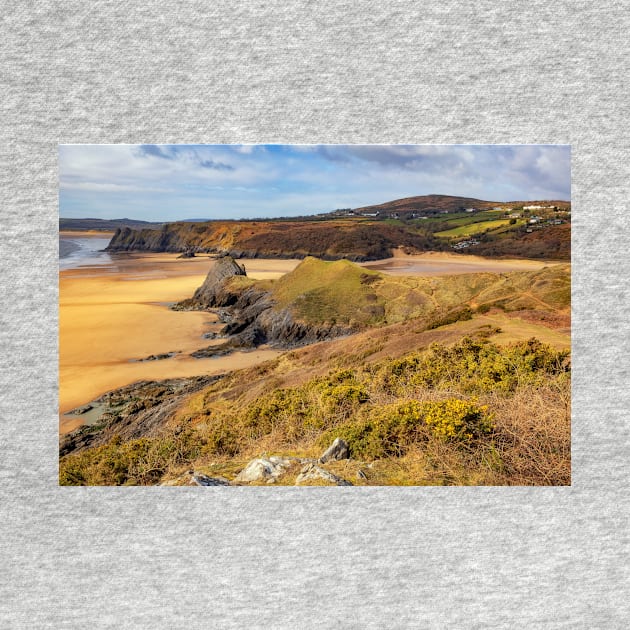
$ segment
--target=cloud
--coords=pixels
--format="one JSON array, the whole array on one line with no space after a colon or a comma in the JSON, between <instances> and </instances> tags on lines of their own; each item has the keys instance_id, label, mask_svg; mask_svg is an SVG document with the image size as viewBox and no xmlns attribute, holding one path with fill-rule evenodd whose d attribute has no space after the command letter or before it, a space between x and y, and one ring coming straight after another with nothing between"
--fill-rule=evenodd
<instances>
[{"instance_id":1,"label":"cloud","mask_svg":"<svg viewBox=\"0 0 630 630\"><path fill-rule=\"evenodd\" d=\"M164 149L157 145L146 144L138 146L138 154L142 156L148 156L157 157L163 159L172 160L175 156L172 154L167 153Z\"/></svg>"},{"instance_id":2,"label":"cloud","mask_svg":"<svg viewBox=\"0 0 630 630\"><path fill-rule=\"evenodd\" d=\"M540 197L555 197L568 198L570 194L570 147L563 145L515 145L511 146L495 145L332 145L317 147L305 147L306 151L316 151L322 159L334 163L347 172L359 173L362 168L367 180L376 177L381 179L406 181L431 186L430 191L448 194L470 195L474 192L489 199L499 190L503 196L511 191L515 199L524 199Z\"/></svg>"},{"instance_id":3,"label":"cloud","mask_svg":"<svg viewBox=\"0 0 630 630\"><path fill-rule=\"evenodd\" d=\"M216 162L212 160L200 160L199 165L204 168L220 170L228 170L233 171L234 167L228 164L221 162Z\"/></svg>"},{"instance_id":4,"label":"cloud","mask_svg":"<svg viewBox=\"0 0 630 630\"><path fill-rule=\"evenodd\" d=\"M60 186L66 190L76 190L100 192L144 192L158 192L162 193L173 192L177 192L176 188L155 187L124 184L93 182L63 181Z\"/></svg>"},{"instance_id":5,"label":"cloud","mask_svg":"<svg viewBox=\"0 0 630 630\"><path fill-rule=\"evenodd\" d=\"M316 149L323 158L335 162L362 162L373 163L381 167L397 169L403 168L416 171L437 172L447 168L458 168L462 164L470 161L470 156L465 147L435 145L332 145L316 147Z\"/></svg>"},{"instance_id":6,"label":"cloud","mask_svg":"<svg viewBox=\"0 0 630 630\"><path fill-rule=\"evenodd\" d=\"M59 147L60 212L72 211L74 216L84 216L94 207L104 218L126 214L154 220L173 220L190 217L235 218L246 216L285 216L327 211L342 207L356 207L386 202L397 198L435 193L473 197L495 201L570 198L570 148L566 146L542 145L145 145L63 145Z\"/></svg>"},{"instance_id":7,"label":"cloud","mask_svg":"<svg viewBox=\"0 0 630 630\"><path fill-rule=\"evenodd\" d=\"M230 171L234 170L234 166L221 161L205 158L203 154L203 148L199 150L185 146L183 148L176 145L167 145L163 146L155 145L140 145L137 151L137 155L148 158L155 158L172 161L179 161L188 167L196 165L205 169L210 169Z\"/></svg>"}]
</instances>

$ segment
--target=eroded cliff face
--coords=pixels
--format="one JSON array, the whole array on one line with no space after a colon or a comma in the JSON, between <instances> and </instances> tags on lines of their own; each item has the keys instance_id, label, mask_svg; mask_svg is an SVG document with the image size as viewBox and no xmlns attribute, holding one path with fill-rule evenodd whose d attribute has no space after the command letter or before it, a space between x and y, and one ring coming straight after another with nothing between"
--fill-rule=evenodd
<instances>
[{"instance_id":1,"label":"eroded cliff face","mask_svg":"<svg viewBox=\"0 0 630 630\"><path fill-rule=\"evenodd\" d=\"M427 235L399 226L390 225L383 222L359 222L344 220L293 222L275 221L216 221L204 223L177 223L167 224L158 229L137 229L123 228L116 231L106 250L112 252L134 251L207 253L226 254L236 258L304 258L310 255L323 260L347 259L355 262L381 259L389 257L395 248L404 247L412 251L423 251L440 247L439 242Z\"/></svg>"},{"instance_id":2,"label":"eroded cliff face","mask_svg":"<svg viewBox=\"0 0 630 630\"><path fill-rule=\"evenodd\" d=\"M179 231L170 229L168 225L164 225L161 229L157 230L153 229L142 229L118 228L107 247L106 251L114 252L119 251L134 251L165 252L184 252L191 249L187 238Z\"/></svg>"}]
</instances>

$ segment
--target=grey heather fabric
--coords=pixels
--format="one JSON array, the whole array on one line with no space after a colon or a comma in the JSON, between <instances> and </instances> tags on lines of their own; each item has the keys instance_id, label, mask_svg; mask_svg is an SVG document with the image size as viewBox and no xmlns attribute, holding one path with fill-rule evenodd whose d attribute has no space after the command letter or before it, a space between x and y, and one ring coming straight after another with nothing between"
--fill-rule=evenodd
<instances>
[{"instance_id":1,"label":"grey heather fabric","mask_svg":"<svg viewBox=\"0 0 630 630\"><path fill-rule=\"evenodd\" d=\"M441 628L626 628L629 620L628 577L628 281L628 33L630 22L628 2L355 2L57 2L3 2L1 51L2 314L0 504L0 627L9 628ZM568 143L573 145L574 338L573 486L569 488L59 488L57 482L57 143L186 142L261 142Z\"/></svg>"}]
</instances>

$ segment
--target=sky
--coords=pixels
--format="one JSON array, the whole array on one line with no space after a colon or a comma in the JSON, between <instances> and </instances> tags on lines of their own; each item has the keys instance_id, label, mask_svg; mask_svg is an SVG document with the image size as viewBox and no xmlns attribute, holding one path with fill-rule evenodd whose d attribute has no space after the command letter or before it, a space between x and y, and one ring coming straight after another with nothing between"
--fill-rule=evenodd
<instances>
[{"instance_id":1,"label":"sky","mask_svg":"<svg viewBox=\"0 0 630 630\"><path fill-rule=\"evenodd\" d=\"M378 204L410 196L439 194L470 197L490 201L570 200L570 146L566 145L59 145L59 216L66 218L128 218L152 221L171 221L189 219L233 219L307 215Z\"/></svg>"}]
</instances>

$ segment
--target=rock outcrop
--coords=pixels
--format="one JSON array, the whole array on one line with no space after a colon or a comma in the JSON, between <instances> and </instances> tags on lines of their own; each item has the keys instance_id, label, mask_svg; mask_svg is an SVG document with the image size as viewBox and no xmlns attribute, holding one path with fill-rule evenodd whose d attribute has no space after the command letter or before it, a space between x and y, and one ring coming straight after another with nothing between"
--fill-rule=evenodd
<instances>
[{"instance_id":1,"label":"rock outcrop","mask_svg":"<svg viewBox=\"0 0 630 630\"><path fill-rule=\"evenodd\" d=\"M349 458L349 446L342 438L336 438L331 445L322 455L319 459L320 463L325 463L328 461L335 461Z\"/></svg>"},{"instance_id":2,"label":"rock outcrop","mask_svg":"<svg viewBox=\"0 0 630 630\"><path fill-rule=\"evenodd\" d=\"M284 349L331 339L355 332L347 327L335 326L316 326L296 321L290 310L277 308L271 293L256 286L247 284L235 285L231 280L237 276L246 276L245 269L229 256L224 256L214 262L204 282L195 292L192 298L180 302L173 307L174 310L200 310L217 309L218 317L225 327L215 336L227 338L225 343L200 349L190 355L196 358L202 358L223 356L235 350L251 349L263 344Z\"/></svg>"},{"instance_id":3,"label":"rock outcrop","mask_svg":"<svg viewBox=\"0 0 630 630\"><path fill-rule=\"evenodd\" d=\"M296 480L295 485L301 485L308 484L308 482L319 482L323 481L333 485L342 486L352 486L352 483L314 464L310 463L305 466L302 469Z\"/></svg>"},{"instance_id":4,"label":"rock outcrop","mask_svg":"<svg viewBox=\"0 0 630 630\"><path fill-rule=\"evenodd\" d=\"M267 458L260 458L250 461L247 465L234 479L234 483L247 483L263 481L269 483L273 483L295 462L291 459L274 456Z\"/></svg>"},{"instance_id":5,"label":"rock outcrop","mask_svg":"<svg viewBox=\"0 0 630 630\"><path fill-rule=\"evenodd\" d=\"M224 307L232 305L239 299L241 292L230 289L229 280L236 276L246 276L245 269L229 256L224 256L214 261L203 283L195 292L192 298L183 301L174 306L174 310L204 310L209 308Z\"/></svg>"},{"instance_id":6,"label":"rock outcrop","mask_svg":"<svg viewBox=\"0 0 630 630\"><path fill-rule=\"evenodd\" d=\"M106 393L95 401L103 407L103 412L98 419L96 424L84 426L60 438L60 456L105 444L115 436L119 436L124 441L142 437L149 437L157 435L169 421L180 404L191 394L219 380L223 375L193 377L155 381L143 381Z\"/></svg>"}]
</instances>

